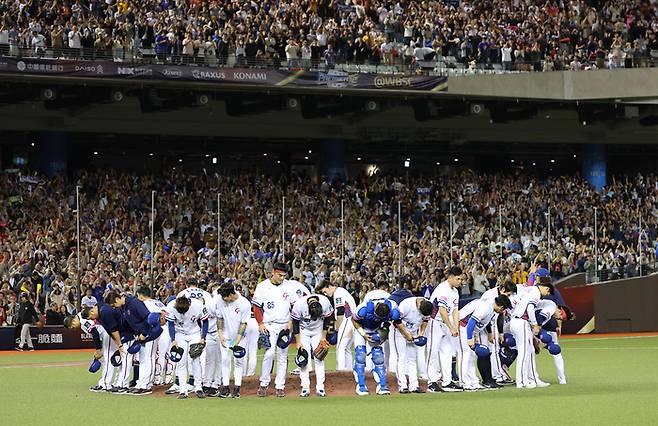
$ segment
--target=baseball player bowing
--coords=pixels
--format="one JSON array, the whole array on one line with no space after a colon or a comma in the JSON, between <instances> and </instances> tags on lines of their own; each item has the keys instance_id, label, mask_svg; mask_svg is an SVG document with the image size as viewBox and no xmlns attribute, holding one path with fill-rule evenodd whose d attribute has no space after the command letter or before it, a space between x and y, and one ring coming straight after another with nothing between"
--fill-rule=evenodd
<instances>
[{"instance_id":1,"label":"baseball player bowing","mask_svg":"<svg viewBox=\"0 0 658 426\"><path fill-rule=\"evenodd\" d=\"M67 316L64 321L65 327L75 329L80 328L83 332L91 335L94 343L95 351L92 357L101 363L101 375L97 384L89 389L91 392L105 392L111 389L112 374L113 370L111 367L109 360L111 353L109 352L110 338L101 325L96 321L82 318L82 313L78 313L80 314Z\"/></svg>"},{"instance_id":2,"label":"baseball player bowing","mask_svg":"<svg viewBox=\"0 0 658 426\"><path fill-rule=\"evenodd\" d=\"M382 345L386 340L390 321L399 321L400 314L394 301L386 299L373 299L360 304L351 319L355 330L355 350L354 373L357 383L355 392L359 395L369 395L365 380L365 374L367 354L371 354L373 366L373 375L378 385L376 390L377 394L384 395L391 394L386 379L386 365L384 351Z\"/></svg>"},{"instance_id":3,"label":"baseball player bowing","mask_svg":"<svg viewBox=\"0 0 658 426\"><path fill-rule=\"evenodd\" d=\"M559 345L558 337L560 333L562 322L571 319L572 315L568 307L564 306L558 306L553 300L543 299L538 302L535 314L537 322L548 335L551 339L541 339L547 346L553 358L556 367L558 382L560 384L567 384L564 367L564 362Z\"/></svg>"},{"instance_id":4,"label":"baseball player bowing","mask_svg":"<svg viewBox=\"0 0 658 426\"><path fill-rule=\"evenodd\" d=\"M511 312L510 330L515 340L518 353L516 361L516 388L532 388L549 386L548 383L541 381L537 373L536 362L533 340L533 336L539 333L541 327L537 322L535 311L538 303L542 297L553 293L553 287L549 277L540 277L534 286L526 287L524 291L519 295L520 299Z\"/></svg>"},{"instance_id":5,"label":"baseball player bowing","mask_svg":"<svg viewBox=\"0 0 658 426\"><path fill-rule=\"evenodd\" d=\"M452 267L448 272L448 278L437 286L430 297L430 301L433 305L433 319L430 323L428 335L428 376L429 380L428 391L433 392L447 391L452 392L463 390L460 386L452 381L452 358L457 353L459 329L459 311L458 307L459 295L457 290L462 284L462 270L458 267ZM438 383L440 376L442 380L442 387Z\"/></svg>"},{"instance_id":6,"label":"baseball player bowing","mask_svg":"<svg viewBox=\"0 0 658 426\"><path fill-rule=\"evenodd\" d=\"M233 283L223 283L217 291L218 296L215 309L217 315L219 348L221 352L222 384L219 394L219 398L226 398L230 396L234 398L240 398L240 389L245 366L245 360L246 350L244 346L246 341L245 336L251 313L251 303L236 291ZM229 390L231 366L231 359L234 359L234 386L232 395Z\"/></svg>"},{"instance_id":7,"label":"baseball player bowing","mask_svg":"<svg viewBox=\"0 0 658 426\"><path fill-rule=\"evenodd\" d=\"M109 336L108 354L113 354L118 350L120 357L119 363L113 366L119 370L114 379L110 392L121 394L129 392L128 386L130 379L130 372L133 362L133 355L126 350L134 339L132 332L125 321L122 316L121 310L114 308L109 305L120 295L116 291L112 291L107 294L105 301L95 306L83 309L82 318L92 320L98 320ZM112 369L107 371L109 380L116 370Z\"/></svg>"},{"instance_id":8,"label":"baseball player bowing","mask_svg":"<svg viewBox=\"0 0 658 426\"><path fill-rule=\"evenodd\" d=\"M160 376L160 383L156 383L156 377L158 372L166 372L168 360L164 356L171 344L171 340L169 339L168 330L165 332L166 326L158 337L146 345L151 347L151 357L148 362L151 366L149 378L143 377L141 354L140 355L140 365L139 376L142 383L148 383L144 388L149 389L155 384L160 384L162 380ZM149 325L154 326L156 323L162 327L166 325L166 307L162 302L151 297L152 293L149 287L141 287L136 290L137 298L143 303L150 313L149 318ZM173 370L173 365L169 367ZM144 365L148 365L145 361Z\"/></svg>"},{"instance_id":9,"label":"baseball player bowing","mask_svg":"<svg viewBox=\"0 0 658 426\"><path fill-rule=\"evenodd\" d=\"M135 387L129 391L131 394L142 395L151 393L151 379L154 373L155 359L157 345L154 346L153 341L158 339L162 332L160 324L160 313L158 312L152 316L150 311L142 301L135 297L122 295L118 295L109 301L113 308L121 309L123 317L130 328L138 344L139 372Z\"/></svg>"},{"instance_id":10,"label":"baseball player bowing","mask_svg":"<svg viewBox=\"0 0 658 426\"><path fill-rule=\"evenodd\" d=\"M396 372L400 393L423 393L419 386L417 371L417 348L425 345L427 341L424 335L433 307L430 301L421 297L409 297L402 300L398 307L399 319L393 322L394 326L392 344L397 355L397 365Z\"/></svg>"},{"instance_id":11,"label":"baseball player bowing","mask_svg":"<svg viewBox=\"0 0 658 426\"><path fill-rule=\"evenodd\" d=\"M475 390L487 388L494 389L501 387L493 380L491 369L490 351L488 343L494 340L492 327L496 326L492 322L496 314L502 313L507 309L511 309L511 303L506 295L500 295L492 301L488 298L474 300L470 302L460 310L460 379L464 390ZM484 386L480 385L475 369L476 358L481 373Z\"/></svg>"},{"instance_id":12,"label":"baseball player bowing","mask_svg":"<svg viewBox=\"0 0 658 426\"><path fill-rule=\"evenodd\" d=\"M267 396L267 389L271 380L271 375L275 354L277 359L277 368L275 380L275 391L277 397L285 397L285 383L287 371L288 353L287 349L290 342L290 331L292 327L290 312L292 304L300 297L304 296L304 289L298 286L296 281L284 281L289 269L288 265L284 263L274 263L271 278L263 281L257 285L252 301L254 308L254 315L258 323L260 337L266 348L263 358L259 388L256 395L262 397Z\"/></svg>"},{"instance_id":13,"label":"baseball player bowing","mask_svg":"<svg viewBox=\"0 0 658 426\"><path fill-rule=\"evenodd\" d=\"M325 281L319 285L316 291L330 299L334 308L334 313L335 321L334 326L337 331L336 350L336 371L349 371L352 367L352 353L354 328L350 319L357 305L352 295L346 289L333 284L328 281Z\"/></svg>"},{"instance_id":14,"label":"baseball player bowing","mask_svg":"<svg viewBox=\"0 0 658 426\"><path fill-rule=\"evenodd\" d=\"M332 322L333 307L327 298L322 295L314 294L297 299L291 311L293 333L298 351L296 362L300 368L301 391L300 397L310 397L310 381L309 354L313 354L316 378L316 396L325 397L324 383L325 379L325 370L324 359L330 346L326 339L326 333Z\"/></svg>"},{"instance_id":15,"label":"baseball player bowing","mask_svg":"<svg viewBox=\"0 0 658 426\"><path fill-rule=\"evenodd\" d=\"M181 360L176 364L176 380L178 384L179 399L188 398L188 373L190 373L189 383L198 398L205 398L205 394L202 389L200 352L198 351L199 345L204 346L209 327L208 320L209 315L205 306L198 299L190 299L183 296L171 301L167 307L166 318L170 335L172 340L172 347L183 351ZM172 393L173 388L167 392Z\"/></svg>"},{"instance_id":16,"label":"baseball player bowing","mask_svg":"<svg viewBox=\"0 0 658 426\"><path fill-rule=\"evenodd\" d=\"M201 367L200 376L195 380L201 380L203 392L207 395L217 396L219 385L221 381L221 362L217 336L217 322L214 310L216 302L214 297L207 291L199 287L196 279L191 278L186 281L187 288L178 293L177 297L185 296L190 299L194 299L198 300L204 304L208 313L208 330L205 347L200 359Z\"/></svg>"}]
</instances>

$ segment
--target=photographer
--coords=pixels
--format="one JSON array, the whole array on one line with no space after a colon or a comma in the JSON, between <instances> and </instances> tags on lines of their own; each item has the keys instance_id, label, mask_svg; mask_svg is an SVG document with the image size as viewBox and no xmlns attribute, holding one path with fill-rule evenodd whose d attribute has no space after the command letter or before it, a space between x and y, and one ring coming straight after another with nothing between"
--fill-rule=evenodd
<instances>
[{"instance_id":1,"label":"photographer","mask_svg":"<svg viewBox=\"0 0 658 426\"><path fill-rule=\"evenodd\" d=\"M33 351L34 349L30 333L30 326L38 321L39 317L34 307L34 304L31 302L27 293L23 292L20 296L20 300L18 314L16 329L16 334L20 333L20 343L15 349L21 351L28 350Z\"/></svg>"}]
</instances>

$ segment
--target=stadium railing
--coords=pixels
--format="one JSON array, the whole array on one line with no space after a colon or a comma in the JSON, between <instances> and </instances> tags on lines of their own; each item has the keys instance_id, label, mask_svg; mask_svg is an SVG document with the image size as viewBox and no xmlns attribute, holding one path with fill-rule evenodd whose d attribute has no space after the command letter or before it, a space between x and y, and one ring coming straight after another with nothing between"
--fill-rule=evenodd
<instances>
[{"instance_id":1,"label":"stadium railing","mask_svg":"<svg viewBox=\"0 0 658 426\"><path fill-rule=\"evenodd\" d=\"M478 74L501 74L535 72L545 72L570 69L570 64L561 64L553 60L523 61L504 63L467 61L453 56L437 56L431 60L423 61L412 61L408 58L396 57L382 63L367 63L345 62L338 58L336 64L328 66L323 59L297 59L289 61L285 59L269 58L265 59L257 58L237 57L232 54L223 56L214 54L207 55L201 50L195 56L164 54L158 54L154 49L134 48L126 49L121 47L110 49L72 49L68 48L56 49L50 48L38 50L31 48L20 48L16 46L0 45L0 56L80 60L108 60L120 62L217 67L258 68L293 70L299 69L355 73L396 74L417 74L444 76ZM623 61L587 61L579 65L579 70L641 68L658 66L658 50L645 57L636 57Z\"/></svg>"}]
</instances>

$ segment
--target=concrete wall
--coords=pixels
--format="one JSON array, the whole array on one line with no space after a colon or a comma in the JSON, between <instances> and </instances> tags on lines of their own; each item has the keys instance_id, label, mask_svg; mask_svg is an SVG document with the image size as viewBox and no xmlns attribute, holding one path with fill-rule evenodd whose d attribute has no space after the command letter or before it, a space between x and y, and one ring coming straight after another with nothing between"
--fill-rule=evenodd
<instances>
[{"instance_id":1,"label":"concrete wall","mask_svg":"<svg viewBox=\"0 0 658 426\"><path fill-rule=\"evenodd\" d=\"M556 100L639 99L655 99L658 103L658 68L627 69L584 71L568 71L537 73L453 76L449 77L448 93L453 94L488 97Z\"/></svg>"},{"instance_id":2,"label":"concrete wall","mask_svg":"<svg viewBox=\"0 0 658 426\"><path fill-rule=\"evenodd\" d=\"M654 274L650 276L602 283L595 286L594 307L596 322L595 328L597 333L618 332L638 332L658 330L658 275Z\"/></svg>"}]
</instances>

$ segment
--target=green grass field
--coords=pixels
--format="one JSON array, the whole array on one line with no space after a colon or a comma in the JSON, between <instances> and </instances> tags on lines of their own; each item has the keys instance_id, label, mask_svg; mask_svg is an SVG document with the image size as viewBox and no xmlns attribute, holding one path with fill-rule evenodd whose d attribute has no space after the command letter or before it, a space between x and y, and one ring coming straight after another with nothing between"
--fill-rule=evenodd
<instances>
[{"instance_id":1,"label":"green grass field","mask_svg":"<svg viewBox=\"0 0 658 426\"><path fill-rule=\"evenodd\" d=\"M222 400L217 398L179 400L163 397L96 394L86 390L97 381L97 375L88 374L86 366L66 367L49 367L22 365L74 361L89 361L88 353L20 353L0 354L0 393L2 424L76 425L81 423L126 425L179 424L288 424L304 425L311 424L415 425L446 424L532 424L658 424L658 337L636 337L563 340L562 344L569 384L565 386L554 385L544 389L518 390L509 387L493 392L409 395L335 397L302 399L292 395L282 399L271 397L265 399L247 398ZM556 383L554 365L548 354L543 351L538 360L542 379Z\"/></svg>"}]
</instances>

